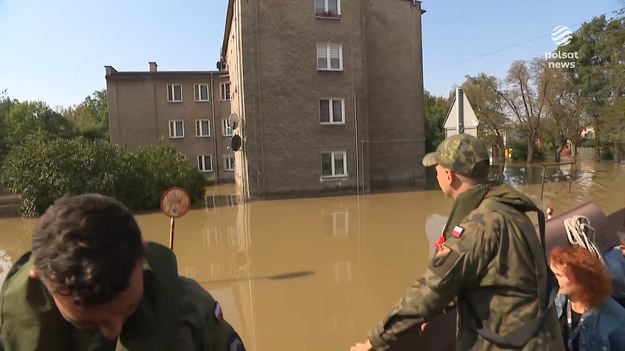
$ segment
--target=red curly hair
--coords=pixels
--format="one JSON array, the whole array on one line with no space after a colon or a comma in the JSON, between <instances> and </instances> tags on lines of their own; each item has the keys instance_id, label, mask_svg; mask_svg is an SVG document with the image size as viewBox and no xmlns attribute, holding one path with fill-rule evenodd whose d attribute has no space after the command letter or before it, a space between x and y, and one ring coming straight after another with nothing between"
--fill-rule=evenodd
<instances>
[{"instance_id":1,"label":"red curly hair","mask_svg":"<svg viewBox=\"0 0 625 351\"><path fill-rule=\"evenodd\" d=\"M603 262L591 252L579 246L564 247L557 247L552 250L550 254L550 264L562 268L572 285L575 293L581 302L589 306L594 307L602 302L612 294L613 290L611 279L607 270Z\"/></svg>"}]
</instances>

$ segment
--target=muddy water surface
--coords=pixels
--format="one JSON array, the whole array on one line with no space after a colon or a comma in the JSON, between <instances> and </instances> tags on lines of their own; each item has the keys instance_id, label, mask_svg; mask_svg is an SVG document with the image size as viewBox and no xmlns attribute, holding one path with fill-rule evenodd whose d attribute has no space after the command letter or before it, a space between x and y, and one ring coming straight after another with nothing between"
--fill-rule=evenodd
<instances>
[{"instance_id":1,"label":"muddy water surface","mask_svg":"<svg viewBox=\"0 0 625 351\"><path fill-rule=\"evenodd\" d=\"M203 208L193 210L176 222L176 240L174 250L177 254L180 273L196 279L222 303L227 318L240 333L249 351L336 350L348 350L351 344L365 338L367 331L389 310L415 278L422 274L453 202L435 188L426 191L290 200L264 201L242 204L230 195L234 193L232 185L210 188ZM543 208L552 205L557 213L590 201L595 202L608 214L625 206L625 165L606 163L578 163L569 194L568 166L547 168L544 198L540 199L542 171L541 167L509 166L496 170L505 180L530 196ZM30 246L29 236L35 221L0 217L0 281L13 261ZM167 245L169 220L159 213L137 216L146 239Z\"/></svg>"}]
</instances>

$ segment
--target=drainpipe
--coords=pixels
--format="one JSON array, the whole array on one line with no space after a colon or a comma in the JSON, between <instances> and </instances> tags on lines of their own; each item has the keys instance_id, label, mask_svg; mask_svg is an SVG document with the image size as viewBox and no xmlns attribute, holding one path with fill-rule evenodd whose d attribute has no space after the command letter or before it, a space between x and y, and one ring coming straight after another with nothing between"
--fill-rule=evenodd
<instances>
[{"instance_id":1,"label":"drainpipe","mask_svg":"<svg viewBox=\"0 0 625 351\"><path fill-rule=\"evenodd\" d=\"M215 106L216 102L215 93L215 88L214 90L215 83L214 74L211 74L210 77L211 100L212 114L212 122L211 120L212 127L210 131L210 136L213 140L213 148L215 155L215 159L217 160L219 159L218 155L218 151L217 134L215 133L217 129L215 122ZM215 175L215 182L218 183L220 182L220 177L218 172L219 168L219 162L215 161L214 169L213 171Z\"/></svg>"}]
</instances>

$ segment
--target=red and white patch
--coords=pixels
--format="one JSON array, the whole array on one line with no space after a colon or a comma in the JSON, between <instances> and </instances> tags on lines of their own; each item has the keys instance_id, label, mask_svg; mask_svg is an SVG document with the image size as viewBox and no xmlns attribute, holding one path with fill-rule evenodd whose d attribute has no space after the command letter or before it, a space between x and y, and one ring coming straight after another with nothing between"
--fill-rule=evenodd
<instances>
[{"instance_id":1,"label":"red and white patch","mask_svg":"<svg viewBox=\"0 0 625 351\"><path fill-rule=\"evenodd\" d=\"M459 226L456 226L452 232L452 234L455 238L459 238L461 237L464 230L465 229Z\"/></svg>"},{"instance_id":2,"label":"red and white patch","mask_svg":"<svg viewBox=\"0 0 625 351\"><path fill-rule=\"evenodd\" d=\"M215 317L218 322L221 322L223 319L223 312L221 306L220 307L219 303L216 303L214 313Z\"/></svg>"}]
</instances>

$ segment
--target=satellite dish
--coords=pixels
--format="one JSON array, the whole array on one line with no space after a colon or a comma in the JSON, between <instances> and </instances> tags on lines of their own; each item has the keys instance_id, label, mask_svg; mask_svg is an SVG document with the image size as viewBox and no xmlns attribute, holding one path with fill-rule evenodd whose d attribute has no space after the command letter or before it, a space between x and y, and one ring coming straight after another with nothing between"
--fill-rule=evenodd
<instances>
[{"instance_id":1,"label":"satellite dish","mask_svg":"<svg viewBox=\"0 0 625 351\"><path fill-rule=\"evenodd\" d=\"M231 140L231 148L233 151L237 151L240 150L242 142L241 137L238 135L234 135Z\"/></svg>"},{"instance_id":2,"label":"satellite dish","mask_svg":"<svg viewBox=\"0 0 625 351\"><path fill-rule=\"evenodd\" d=\"M216 64L217 69L220 70L221 70L221 63L219 60Z\"/></svg>"},{"instance_id":3,"label":"satellite dish","mask_svg":"<svg viewBox=\"0 0 625 351\"><path fill-rule=\"evenodd\" d=\"M229 127L233 130L237 129L237 128L239 124L239 117L236 113L232 113L228 118L228 123Z\"/></svg>"}]
</instances>

